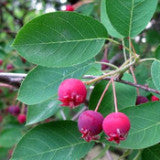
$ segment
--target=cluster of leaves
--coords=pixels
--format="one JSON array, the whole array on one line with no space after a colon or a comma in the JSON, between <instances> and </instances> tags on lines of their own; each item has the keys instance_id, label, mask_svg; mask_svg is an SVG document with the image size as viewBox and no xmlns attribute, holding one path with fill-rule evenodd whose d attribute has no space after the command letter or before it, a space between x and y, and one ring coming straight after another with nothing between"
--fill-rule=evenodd
<instances>
[{"instance_id":1,"label":"cluster of leaves","mask_svg":"<svg viewBox=\"0 0 160 160\"><path fill-rule=\"evenodd\" d=\"M132 37L133 44L137 53L142 57L154 57L158 59L152 63L146 62L136 66L135 72L137 80L139 84L146 84L152 88L160 90L160 71L159 73L160 63L158 60L160 56L159 37L160 33L156 28L156 20L159 14L159 9L156 10L158 0L143 0L136 2L129 0L128 1L122 0L102 0L101 3L97 2L86 4L76 10L82 14L74 12L57 12L45 14L34 19L22 27L12 45L17 50L20 55L30 62L37 65L28 73L19 90L17 99L22 102L28 105L27 123L28 129L32 128L32 124L37 126L24 135L17 145L11 160L21 160L58 159L68 159L73 160L83 158L96 142L87 143L81 139L77 127L77 123L70 120L73 114L76 114L83 106L71 111L69 109L60 107L57 98L57 90L59 85L64 79L71 78L83 79L83 75L100 75L106 73L101 71L100 66L94 63L94 56L99 61L103 55L103 46L108 45L110 50L108 57L111 61L119 54L123 54L116 44L106 42L110 36L116 40L120 45L123 38L126 46L128 46L128 41L127 37ZM141 159L146 160L149 156L153 159L160 156L158 151L160 139L159 132L160 120L159 115L160 113L159 102L151 102L134 107L137 95L134 87L116 82L116 90L119 110L124 113L130 118L131 124L131 129L127 139L118 146L116 144L107 142L103 133L99 142L115 147L129 149L139 150L143 149ZM101 95L106 85L107 81L101 81L95 85L91 94L88 98L89 102L89 109L94 110ZM110 87L100 106L99 111L105 116L114 110L114 104L112 90ZM7 136L16 137L19 133L17 128L10 134L9 128L7 132L3 131L3 135L0 134L1 137L5 136L4 142ZM56 119L61 120L60 111L62 109L67 116L68 121L56 121ZM132 76L126 72L121 79L133 82ZM52 116L54 118L53 122L45 124L38 124ZM15 140L11 140L10 146L3 146L0 142L0 146L10 147L16 143L22 135ZM152 25L151 29L144 29L153 16ZM140 94L149 97L153 94L141 90ZM123 58L116 60L115 64L120 65L123 63ZM15 54L16 60L20 59L13 49L10 53ZM94 19L99 19L98 12L100 7L100 22ZM15 70L15 72L25 72L20 66L20 71ZM4 56L7 62L10 56ZM155 95L160 98L160 95L152 93ZM28 67L34 67L28 63Z\"/></svg>"}]
</instances>

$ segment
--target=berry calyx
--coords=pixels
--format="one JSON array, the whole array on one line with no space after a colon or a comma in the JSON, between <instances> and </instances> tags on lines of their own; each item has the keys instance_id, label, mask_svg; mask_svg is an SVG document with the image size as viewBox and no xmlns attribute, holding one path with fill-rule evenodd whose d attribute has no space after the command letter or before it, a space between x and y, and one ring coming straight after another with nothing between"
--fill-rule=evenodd
<instances>
[{"instance_id":1,"label":"berry calyx","mask_svg":"<svg viewBox=\"0 0 160 160\"><path fill-rule=\"evenodd\" d=\"M147 97L141 96L137 96L136 103L136 105L143 104L143 103L147 103L148 101Z\"/></svg>"},{"instance_id":2,"label":"berry calyx","mask_svg":"<svg viewBox=\"0 0 160 160\"><path fill-rule=\"evenodd\" d=\"M13 70L14 68L15 67L11 64L8 64L7 66L7 70Z\"/></svg>"},{"instance_id":3,"label":"berry calyx","mask_svg":"<svg viewBox=\"0 0 160 160\"><path fill-rule=\"evenodd\" d=\"M8 112L14 116L16 116L20 113L20 109L19 106L16 106L12 105L14 106L9 106L8 108Z\"/></svg>"},{"instance_id":4,"label":"berry calyx","mask_svg":"<svg viewBox=\"0 0 160 160\"><path fill-rule=\"evenodd\" d=\"M26 121L26 115L24 114L19 114L17 118L18 122L21 124L25 123Z\"/></svg>"},{"instance_id":5,"label":"berry calyx","mask_svg":"<svg viewBox=\"0 0 160 160\"><path fill-rule=\"evenodd\" d=\"M109 68L109 66L105 64L101 64L101 70L105 70ZM109 60L105 59L102 59L101 62L104 62L109 63Z\"/></svg>"},{"instance_id":6,"label":"berry calyx","mask_svg":"<svg viewBox=\"0 0 160 160\"><path fill-rule=\"evenodd\" d=\"M0 67L3 63L3 60L1 58L0 61Z\"/></svg>"},{"instance_id":7,"label":"berry calyx","mask_svg":"<svg viewBox=\"0 0 160 160\"><path fill-rule=\"evenodd\" d=\"M79 105L84 102L86 98L87 92L86 88L84 84L81 80L77 79L70 78L72 79L67 79L62 82L59 87L58 92L58 97L60 98L58 98L62 103L61 107L62 106L70 106L68 107L73 108Z\"/></svg>"},{"instance_id":8,"label":"berry calyx","mask_svg":"<svg viewBox=\"0 0 160 160\"><path fill-rule=\"evenodd\" d=\"M95 111L89 110L82 112L81 115L79 117L78 122L78 126L79 130L82 134L82 137L85 141L90 142L92 140L96 140L100 137L98 136L97 136L102 130L102 123L104 118L103 117L101 114Z\"/></svg>"},{"instance_id":9,"label":"berry calyx","mask_svg":"<svg viewBox=\"0 0 160 160\"><path fill-rule=\"evenodd\" d=\"M151 101L159 101L159 98L153 95L151 98Z\"/></svg>"},{"instance_id":10,"label":"berry calyx","mask_svg":"<svg viewBox=\"0 0 160 160\"><path fill-rule=\"evenodd\" d=\"M130 121L128 117L123 113L119 112L113 112L115 113L111 113L107 116L106 117L103 122L103 130L108 137L107 140L110 141L114 141L119 144L121 142L119 141L125 140L127 136L130 129Z\"/></svg>"},{"instance_id":11,"label":"berry calyx","mask_svg":"<svg viewBox=\"0 0 160 160\"><path fill-rule=\"evenodd\" d=\"M66 5L66 11L74 11L74 7L71 5Z\"/></svg>"}]
</instances>

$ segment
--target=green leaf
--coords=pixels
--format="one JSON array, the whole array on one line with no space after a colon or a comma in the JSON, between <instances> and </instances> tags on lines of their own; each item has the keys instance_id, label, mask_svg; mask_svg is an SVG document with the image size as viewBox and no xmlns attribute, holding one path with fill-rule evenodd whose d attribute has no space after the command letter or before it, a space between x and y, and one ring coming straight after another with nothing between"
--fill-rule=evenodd
<instances>
[{"instance_id":1,"label":"green leaf","mask_svg":"<svg viewBox=\"0 0 160 160\"><path fill-rule=\"evenodd\" d=\"M77 123L72 121L56 121L58 122L54 122L37 126L37 127L32 130L25 135L18 144L15 150L11 159L12 160L43 160L78 160L85 156L92 147L94 143L93 142L89 143L86 142L80 138L80 133L78 130Z\"/></svg>"},{"instance_id":2,"label":"green leaf","mask_svg":"<svg viewBox=\"0 0 160 160\"><path fill-rule=\"evenodd\" d=\"M48 67L67 67L73 65L82 63L90 59L96 55L101 49L107 36L107 32L105 28L102 24L90 17L85 16L74 12L56 12L52 13L46 14L34 19L28 23L21 29L16 38L13 45L19 52L21 56L25 58L29 61L36 64Z\"/></svg>"},{"instance_id":3,"label":"green leaf","mask_svg":"<svg viewBox=\"0 0 160 160\"><path fill-rule=\"evenodd\" d=\"M18 99L26 104L32 105L40 103L45 101L49 99L54 97L57 93L59 85L64 79L71 78L81 78L84 73L91 67L89 66L93 63L89 63L89 61L88 61L84 63L83 64L70 67L62 68L48 68L39 66L34 69L30 72L22 83L22 84L19 91L18 98Z\"/></svg>"},{"instance_id":4,"label":"green leaf","mask_svg":"<svg viewBox=\"0 0 160 160\"><path fill-rule=\"evenodd\" d=\"M89 16L93 13L94 9L94 3L87 3L89 4L84 4L77 9L76 10L76 11L88 16Z\"/></svg>"},{"instance_id":5,"label":"green leaf","mask_svg":"<svg viewBox=\"0 0 160 160\"><path fill-rule=\"evenodd\" d=\"M136 106L129 107L123 110L120 111L124 113L129 117L131 124L131 130L130 128L129 134L126 140L121 142L119 146L120 148L137 149L147 148L148 147L154 145L159 142L160 142L160 134L159 136L160 128L160 107L160 102L149 102L151 103L147 103ZM115 146L115 144L112 143L110 144Z\"/></svg>"},{"instance_id":6,"label":"green leaf","mask_svg":"<svg viewBox=\"0 0 160 160\"><path fill-rule=\"evenodd\" d=\"M112 25L107 14L106 9L106 0L102 0L101 3L101 21L102 23L106 28L108 32L108 34L109 34L114 37L122 39L124 37L119 33L118 33L114 27Z\"/></svg>"},{"instance_id":7,"label":"green leaf","mask_svg":"<svg viewBox=\"0 0 160 160\"><path fill-rule=\"evenodd\" d=\"M31 125L38 122L42 121L50 117L56 113L59 109L60 108L59 105L60 102L56 99L58 99L56 95L53 99L51 99L39 104L29 106L28 109L27 116L27 120L26 125Z\"/></svg>"},{"instance_id":8,"label":"green leaf","mask_svg":"<svg viewBox=\"0 0 160 160\"><path fill-rule=\"evenodd\" d=\"M0 146L3 147L9 148L14 146L19 140L22 136L21 129L19 128L10 128L8 129L3 129L5 130L1 131L0 136Z\"/></svg>"},{"instance_id":9,"label":"green leaf","mask_svg":"<svg viewBox=\"0 0 160 160\"><path fill-rule=\"evenodd\" d=\"M155 53L155 57L160 60L160 45L159 45L156 50Z\"/></svg>"},{"instance_id":10,"label":"green leaf","mask_svg":"<svg viewBox=\"0 0 160 160\"><path fill-rule=\"evenodd\" d=\"M126 85L121 83L115 82L118 107L120 109L133 105L135 105L136 97L136 90L134 87ZM100 112L105 116L111 112L115 111L114 110L114 100L112 88L112 85L110 85L110 86L104 97L98 110ZM94 110L101 96L101 95L104 90L107 83L107 81L101 81L101 82L97 84L92 92L89 103L89 108L92 110ZM131 75L127 74L125 74L123 78L125 80L129 81L133 81Z\"/></svg>"},{"instance_id":11,"label":"green leaf","mask_svg":"<svg viewBox=\"0 0 160 160\"><path fill-rule=\"evenodd\" d=\"M158 91L159 89L160 91L160 62L159 61L155 61L152 63L151 72L152 78L154 85Z\"/></svg>"},{"instance_id":12,"label":"green leaf","mask_svg":"<svg viewBox=\"0 0 160 160\"><path fill-rule=\"evenodd\" d=\"M158 144L154 146L149 148L144 149L142 153L142 160L151 160L149 159L154 160L160 160L160 144Z\"/></svg>"},{"instance_id":13,"label":"green leaf","mask_svg":"<svg viewBox=\"0 0 160 160\"><path fill-rule=\"evenodd\" d=\"M106 11L112 25L120 34L126 37L133 37L140 33L146 26L155 12L158 0L116 0L106 0Z\"/></svg>"}]
</instances>

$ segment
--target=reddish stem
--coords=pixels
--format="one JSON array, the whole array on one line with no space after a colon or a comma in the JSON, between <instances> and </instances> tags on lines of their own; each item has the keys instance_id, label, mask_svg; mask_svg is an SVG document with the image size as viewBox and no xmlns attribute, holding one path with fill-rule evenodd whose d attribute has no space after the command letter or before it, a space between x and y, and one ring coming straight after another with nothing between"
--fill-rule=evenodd
<instances>
[{"instance_id":1,"label":"reddish stem","mask_svg":"<svg viewBox=\"0 0 160 160\"><path fill-rule=\"evenodd\" d=\"M100 105L102 101L102 99L103 99L105 94L109 87L111 83L111 79L107 84L100 98L96 107L95 112L97 112Z\"/></svg>"}]
</instances>

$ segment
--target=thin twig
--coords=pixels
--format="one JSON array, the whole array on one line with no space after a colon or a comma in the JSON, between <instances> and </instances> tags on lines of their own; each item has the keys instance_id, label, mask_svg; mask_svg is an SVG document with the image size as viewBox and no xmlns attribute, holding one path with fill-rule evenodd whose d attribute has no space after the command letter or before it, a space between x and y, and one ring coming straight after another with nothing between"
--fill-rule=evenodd
<instances>
[{"instance_id":1,"label":"thin twig","mask_svg":"<svg viewBox=\"0 0 160 160\"><path fill-rule=\"evenodd\" d=\"M104 64L115 69L118 69L118 67L110 63L104 62L95 61L95 63L102 64Z\"/></svg>"},{"instance_id":2,"label":"thin twig","mask_svg":"<svg viewBox=\"0 0 160 160\"><path fill-rule=\"evenodd\" d=\"M114 78L114 81L121 83L126 84L131 86L140 88L146 91L155 93L160 95L160 91L156 90L152 88L147 87L149 86L137 84L127 81L117 78ZM85 79L94 79L98 77L96 76L90 75L86 75L82 77ZM112 78L110 77L106 77L102 80L109 80Z\"/></svg>"},{"instance_id":3,"label":"thin twig","mask_svg":"<svg viewBox=\"0 0 160 160\"><path fill-rule=\"evenodd\" d=\"M131 66L130 69L133 79L135 84L137 84L137 82L136 77L134 73L133 66ZM139 88L137 88L136 86L137 96L141 95L140 94Z\"/></svg>"}]
</instances>

